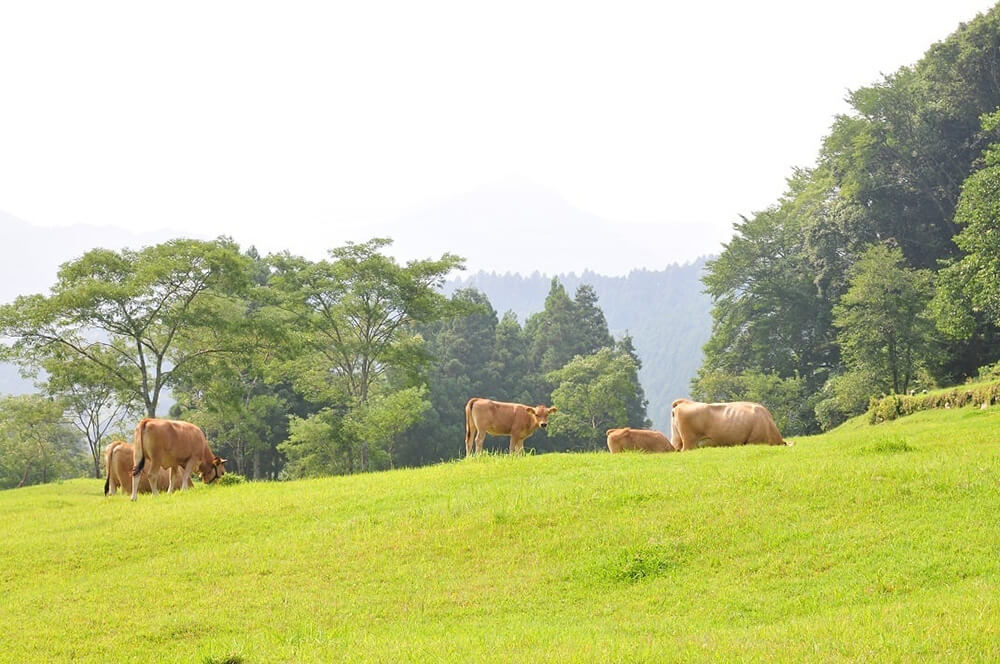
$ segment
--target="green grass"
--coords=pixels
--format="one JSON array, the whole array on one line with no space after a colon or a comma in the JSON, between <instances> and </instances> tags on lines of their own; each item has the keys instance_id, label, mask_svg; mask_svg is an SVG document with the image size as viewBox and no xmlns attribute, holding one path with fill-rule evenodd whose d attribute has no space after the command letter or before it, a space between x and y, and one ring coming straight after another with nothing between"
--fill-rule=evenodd
<instances>
[{"instance_id":1,"label":"green grass","mask_svg":"<svg viewBox=\"0 0 1000 664\"><path fill-rule=\"evenodd\" d=\"M205 487L171 496L105 499L97 479L0 492L0 661L268 662L395 661L609 662L714 661L1000 661L1000 408L924 412L873 427L856 420L823 436L796 439L795 447L712 448L671 455L556 454L515 458L491 456L427 468L301 482Z\"/></svg>"}]
</instances>

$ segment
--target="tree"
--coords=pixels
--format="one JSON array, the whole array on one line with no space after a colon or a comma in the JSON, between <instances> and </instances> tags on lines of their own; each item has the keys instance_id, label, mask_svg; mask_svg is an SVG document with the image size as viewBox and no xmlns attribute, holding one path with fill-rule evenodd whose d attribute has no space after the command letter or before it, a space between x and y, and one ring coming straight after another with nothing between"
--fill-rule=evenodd
<instances>
[{"instance_id":1,"label":"tree","mask_svg":"<svg viewBox=\"0 0 1000 664\"><path fill-rule=\"evenodd\" d=\"M450 314L446 299L437 291L448 273L462 266L461 258L447 253L437 260L410 261L404 267L381 252L390 244L390 240L377 238L361 244L349 243L330 252L330 260L312 263L285 255L274 260L277 270L273 283L284 295L286 308L295 315L302 332L303 346L301 356L287 365L288 375L308 399L327 408L324 415L325 426L330 426L335 412L346 414L367 404L370 394L377 383L385 381L390 370L405 374L412 384L420 383L420 372L428 360L417 326L428 323ZM371 469L368 442L362 439L358 471ZM304 442L313 430L301 424L293 426L293 437ZM354 471L354 462L348 449L347 465Z\"/></svg>"},{"instance_id":2,"label":"tree","mask_svg":"<svg viewBox=\"0 0 1000 664\"><path fill-rule=\"evenodd\" d=\"M247 283L247 262L230 240L219 239L213 242L175 240L137 251L94 249L79 259L63 264L50 296L35 295L19 297L11 304L0 307L0 335L15 338L10 351L21 365L37 365L59 354L90 363L105 385L142 403L147 416L155 417L162 390L209 355L232 350L223 343L217 343L211 332L223 327L247 322L239 304L228 296L242 292Z\"/></svg>"},{"instance_id":3,"label":"tree","mask_svg":"<svg viewBox=\"0 0 1000 664\"><path fill-rule=\"evenodd\" d=\"M552 392L552 404L558 408L558 415L550 420L551 435L572 441L565 449L597 450L605 446L606 429L627 426L642 427L646 422L632 423L628 421L628 404L640 390L635 363L627 353L604 348L593 354L575 357L560 369L549 373L546 378L557 387Z\"/></svg>"},{"instance_id":4,"label":"tree","mask_svg":"<svg viewBox=\"0 0 1000 664\"><path fill-rule=\"evenodd\" d=\"M344 425L347 433L355 440L361 441L374 451L372 469L395 468L394 457L395 445L400 435L416 423L431 406L426 397L428 392L425 387L421 386L396 391L383 395L375 395L359 407L351 411L345 419ZM384 456L384 463L379 457Z\"/></svg>"},{"instance_id":5,"label":"tree","mask_svg":"<svg viewBox=\"0 0 1000 664\"><path fill-rule=\"evenodd\" d=\"M276 445L287 438L289 413L303 414L302 400L282 382L279 369L281 358L294 357L299 347L293 333L293 318L274 304L274 294L269 290L270 268L252 246L245 254L250 261L251 288L247 291L242 306L248 324L218 329L215 333L217 342L231 348L230 352L210 355L174 384L173 395L177 403L171 410L171 417L183 417L200 425L220 455L230 460L232 471L258 479L277 476L284 462Z\"/></svg>"},{"instance_id":6,"label":"tree","mask_svg":"<svg viewBox=\"0 0 1000 664\"><path fill-rule=\"evenodd\" d=\"M838 330L837 339L847 371L864 375L886 392L906 393L913 384L919 369L929 367L933 361L935 336L933 322L928 312L928 305L933 294L933 275L930 271L907 268L902 250L874 244L850 271L850 287L834 310L834 324Z\"/></svg>"},{"instance_id":7,"label":"tree","mask_svg":"<svg viewBox=\"0 0 1000 664\"><path fill-rule=\"evenodd\" d=\"M975 315L983 313L996 325L1000 325L1000 229L1000 144L992 144L984 155L985 167L969 176L964 183L955 219L963 228L954 238L954 242L965 254L942 271L943 286L935 303L940 326L953 335L962 338L970 337L975 327ZM984 129L991 132L1000 127L1000 110L983 118Z\"/></svg>"},{"instance_id":8,"label":"tree","mask_svg":"<svg viewBox=\"0 0 1000 664\"><path fill-rule=\"evenodd\" d=\"M25 395L0 398L0 488L22 487L31 484L50 482L62 478L78 476L84 472L85 467L79 446L79 440L63 420L63 403L36 395Z\"/></svg>"},{"instance_id":9,"label":"tree","mask_svg":"<svg viewBox=\"0 0 1000 664\"><path fill-rule=\"evenodd\" d=\"M126 421L134 418L135 412L134 401L127 400L131 395L122 395L102 380L102 374L97 364L72 355L66 358L63 349L53 348L54 355L44 362L47 378L43 387L44 391L64 406L64 415L71 425L86 440L91 456L95 478L102 477L103 441L108 432L123 425Z\"/></svg>"}]
</instances>

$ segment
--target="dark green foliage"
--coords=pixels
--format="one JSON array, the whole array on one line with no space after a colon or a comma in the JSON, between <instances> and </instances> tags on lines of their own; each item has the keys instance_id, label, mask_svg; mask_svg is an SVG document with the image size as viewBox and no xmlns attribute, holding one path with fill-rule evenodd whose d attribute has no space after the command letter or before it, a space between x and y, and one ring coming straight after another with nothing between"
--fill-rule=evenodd
<instances>
[{"instance_id":1,"label":"dark green foliage","mask_svg":"<svg viewBox=\"0 0 1000 664\"><path fill-rule=\"evenodd\" d=\"M921 61L850 93L851 112L837 118L823 144L815 169L797 172L779 203L737 224L735 236L717 260L710 262L705 282L713 298L713 330L694 389L697 394L744 398L749 394L744 375L760 374L804 380L805 400L818 408L802 431L831 426L862 409L872 390L905 392L919 375L925 384L971 376L978 365L1000 358L999 307L993 303L1000 277L997 267L996 208L995 157L983 150L998 137L997 119L980 120L1000 105L1000 7L995 7L931 48ZM939 285L933 313L947 339L936 338L924 309L934 282ZM866 254L871 245L896 248L891 256ZM865 278L854 265L864 263ZM950 265L937 277L943 261Z\"/></svg>"}]
</instances>

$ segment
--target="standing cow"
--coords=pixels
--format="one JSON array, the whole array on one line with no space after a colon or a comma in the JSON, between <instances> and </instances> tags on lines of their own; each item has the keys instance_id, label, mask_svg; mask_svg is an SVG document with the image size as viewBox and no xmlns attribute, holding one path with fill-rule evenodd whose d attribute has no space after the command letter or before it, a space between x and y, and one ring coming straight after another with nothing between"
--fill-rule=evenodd
<instances>
[{"instance_id":1,"label":"standing cow","mask_svg":"<svg viewBox=\"0 0 1000 664\"><path fill-rule=\"evenodd\" d=\"M479 398L472 398L467 403L465 409L466 434L465 439L467 456L472 455L474 438L476 453L481 453L486 434L510 436L509 449L511 453L523 453L523 441L538 428L546 428L548 416L556 412L558 408L541 405L533 407L522 404L495 401Z\"/></svg>"},{"instance_id":2,"label":"standing cow","mask_svg":"<svg viewBox=\"0 0 1000 664\"><path fill-rule=\"evenodd\" d=\"M696 448L701 441L710 441L710 445L727 446L749 444L792 445L783 440L769 411L762 404L751 402L705 403L692 401L688 399L677 399L672 404L672 440L676 449L685 451Z\"/></svg>"},{"instance_id":3,"label":"standing cow","mask_svg":"<svg viewBox=\"0 0 1000 664\"><path fill-rule=\"evenodd\" d=\"M616 428L607 430L607 445L610 453L617 453L627 450L650 452L671 452L676 450L668 437L659 431L642 429Z\"/></svg>"},{"instance_id":4,"label":"standing cow","mask_svg":"<svg viewBox=\"0 0 1000 664\"><path fill-rule=\"evenodd\" d=\"M197 466L204 483L211 484L225 473L224 464L226 460L213 455L201 429L192 423L181 421L143 418L136 427L134 441L136 465L132 473L134 477L139 476L148 458L151 471L162 468L180 467L180 472L171 473L168 491L172 493L178 483L181 490L189 486L191 474ZM133 481L132 500L136 500L138 483ZM152 488L154 496L159 492L154 484ZM180 474L180 482L175 478Z\"/></svg>"}]
</instances>

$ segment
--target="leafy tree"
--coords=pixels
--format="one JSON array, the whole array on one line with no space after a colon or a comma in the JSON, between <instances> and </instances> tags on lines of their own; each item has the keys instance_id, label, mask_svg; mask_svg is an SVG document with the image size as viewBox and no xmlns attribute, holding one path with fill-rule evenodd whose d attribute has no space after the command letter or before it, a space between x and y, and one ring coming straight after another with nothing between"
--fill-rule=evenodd
<instances>
[{"instance_id":1,"label":"leafy tree","mask_svg":"<svg viewBox=\"0 0 1000 664\"><path fill-rule=\"evenodd\" d=\"M36 395L24 395L0 398L0 488L22 487L31 484L44 483L63 478L78 476L85 472L86 464L82 457L78 438L63 420L63 403Z\"/></svg>"},{"instance_id":2,"label":"leafy tree","mask_svg":"<svg viewBox=\"0 0 1000 664\"><path fill-rule=\"evenodd\" d=\"M247 282L247 263L231 241L220 239L213 242L176 240L136 251L95 249L61 267L50 297L36 295L19 297L11 304L0 307L0 334L15 338L10 351L21 365L37 365L58 355L91 363L103 382L117 392L142 404L146 415L155 417L162 391L209 355L232 350L225 345L216 343L211 333L221 327L244 324L246 319L228 296L242 292Z\"/></svg>"},{"instance_id":3,"label":"leafy tree","mask_svg":"<svg viewBox=\"0 0 1000 664\"><path fill-rule=\"evenodd\" d=\"M273 304L274 295L269 289L270 267L252 247L245 254L250 263L251 287L240 304L241 312L249 324L222 328L215 331L216 342L229 348L230 352L210 355L176 382L173 391L176 402L170 413L174 417L183 417L200 425L220 455L229 459L235 472L258 479L276 477L284 461L276 446L288 436L288 413L304 414L304 403L280 378L280 359L294 356L299 348L293 333L293 318Z\"/></svg>"},{"instance_id":4,"label":"leafy tree","mask_svg":"<svg viewBox=\"0 0 1000 664\"><path fill-rule=\"evenodd\" d=\"M629 400L640 391L635 363L628 353L603 348L594 354L576 357L560 369L548 374L547 379L557 386L552 392L552 402L559 410L551 420L549 427L553 436L568 439L573 442L561 449L576 449L593 450L600 449L605 445L606 430L614 427L633 426L642 427L646 422L632 423L628 421Z\"/></svg>"},{"instance_id":5,"label":"leafy tree","mask_svg":"<svg viewBox=\"0 0 1000 664\"><path fill-rule=\"evenodd\" d=\"M705 347L705 360L692 386L693 395L704 395L718 392L707 383L719 380L719 375L774 374L783 379L798 377L804 379L809 392L818 390L839 360L831 320L831 295L838 289L835 278L815 265L816 255L805 243L815 222L805 211L821 207L818 202L808 205L793 192L782 203L736 225L736 234L719 257L709 262L703 280L714 304L712 333ZM809 190L806 182L793 182L793 189L802 192Z\"/></svg>"},{"instance_id":6,"label":"leafy tree","mask_svg":"<svg viewBox=\"0 0 1000 664\"><path fill-rule=\"evenodd\" d=\"M427 391L424 386L407 388L382 395L375 395L359 407L351 411L345 419L344 427L347 433L355 440L363 441L373 452L372 469L395 468L394 457L395 446L401 434L418 422L432 404L426 399Z\"/></svg>"},{"instance_id":7,"label":"leafy tree","mask_svg":"<svg viewBox=\"0 0 1000 664\"><path fill-rule=\"evenodd\" d=\"M287 371L294 384L309 400L345 414L366 406L373 388L393 371L409 375L409 382L416 384L428 359L417 327L448 315L447 301L438 291L446 275L462 266L461 258L447 253L437 260L412 261L403 266L381 252L391 241L377 238L361 244L349 243L330 252L331 260L312 263L285 255L274 260L277 272L272 282L284 296L287 309L294 314L301 329L304 344L300 358L287 364ZM362 440L357 470L365 471L373 467L367 440ZM293 427L292 445L284 449L295 450L294 440L305 441L313 430L297 422ZM318 426L329 426L334 412L326 409ZM350 472L356 468L348 447L343 449ZM329 469L335 473L344 466L338 462Z\"/></svg>"},{"instance_id":8,"label":"leafy tree","mask_svg":"<svg viewBox=\"0 0 1000 664\"><path fill-rule=\"evenodd\" d=\"M933 276L930 271L907 268L902 250L874 244L851 270L850 287L834 310L834 323L839 331L837 339L847 371L864 375L872 383L881 387L885 392L906 393L913 384L919 369L928 367L934 354L934 326L927 309L933 293Z\"/></svg>"},{"instance_id":9,"label":"leafy tree","mask_svg":"<svg viewBox=\"0 0 1000 664\"><path fill-rule=\"evenodd\" d=\"M965 254L942 271L943 286L935 303L940 327L954 336L966 338L972 334L976 326L975 315L984 313L995 325L1000 325L1000 229L1000 144L993 144L984 154L985 167L970 175L964 184L955 220L963 228L954 238L954 242ZM1000 111L984 116L983 122L985 130L992 131L1000 127Z\"/></svg>"},{"instance_id":10,"label":"leafy tree","mask_svg":"<svg viewBox=\"0 0 1000 664\"><path fill-rule=\"evenodd\" d=\"M124 425L126 421L134 420L136 411L135 402L126 400L133 396L127 393L123 396L110 386L103 382L103 376L98 366L77 356L64 357L65 353L61 348L53 348L53 355L44 362L47 377L43 390L54 398L65 407L64 415L74 429L86 440L93 464L94 478L102 477L103 441L109 432Z\"/></svg>"},{"instance_id":11,"label":"leafy tree","mask_svg":"<svg viewBox=\"0 0 1000 664\"><path fill-rule=\"evenodd\" d=\"M349 474L359 470L349 437L343 431L343 410L326 407L307 417L289 416L289 437L277 447L286 457L288 461L282 473L282 478L295 478L319 476L331 474Z\"/></svg>"}]
</instances>

